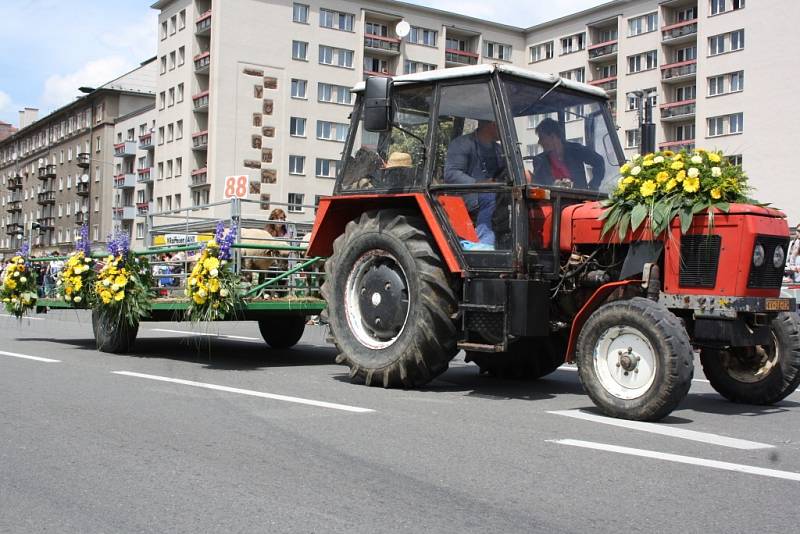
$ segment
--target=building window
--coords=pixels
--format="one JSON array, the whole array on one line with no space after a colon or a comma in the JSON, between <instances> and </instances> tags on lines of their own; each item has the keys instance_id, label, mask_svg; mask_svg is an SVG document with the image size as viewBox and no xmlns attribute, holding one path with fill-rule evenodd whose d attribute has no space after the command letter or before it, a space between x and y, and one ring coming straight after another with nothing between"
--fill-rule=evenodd
<instances>
[{"instance_id":1,"label":"building window","mask_svg":"<svg viewBox=\"0 0 800 534\"><path fill-rule=\"evenodd\" d=\"M167 70L167 57L165 56L161 56L160 61L160 74L165 74Z\"/></svg>"},{"instance_id":2,"label":"building window","mask_svg":"<svg viewBox=\"0 0 800 534\"><path fill-rule=\"evenodd\" d=\"M184 99L184 83L180 83L177 87L177 102L179 103L183 101Z\"/></svg>"},{"instance_id":3,"label":"building window","mask_svg":"<svg viewBox=\"0 0 800 534\"><path fill-rule=\"evenodd\" d=\"M178 177L182 175L182 157L177 157L175 160L175 177Z\"/></svg>"},{"instance_id":4,"label":"building window","mask_svg":"<svg viewBox=\"0 0 800 534\"><path fill-rule=\"evenodd\" d=\"M707 119L708 129L708 137L712 137L724 135L738 134L743 132L743 113L737 113L733 114L714 117Z\"/></svg>"},{"instance_id":5,"label":"building window","mask_svg":"<svg viewBox=\"0 0 800 534\"><path fill-rule=\"evenodd\" d=\"M291 213L301 213L305 211L302 205L304 200L304 194L298 193L288 193L288 211Z\"/></svg>"},{"instance_id":6,"label":"building window","mask_svg":"<svg viewBox=\"0 0 800 534\"><path fill-rule=\"evenodd\" d=\"M736 154L738 155L732 155L726 156L726 158L730 165L737 166L742 166L743 159L741 154Z\"/></svg>"},{"instance_id":7,"label":"building window","mask_svg":"<svg viewBox=\"0 0 800 534\"><path fill-rule=\"evenodd\" d=\"M169 70L174 70L174 69L176 65L176 53L177 52L173 51L169 53Z\"/></svg>"},{"instance_id":8,"label":"building window","mask_svg":"<svg viewBox=\"0 0 800 534\"><path fill-rule=\"evenodd\" d=\"M170 107L174 106L175 100L175 88L169 88L168 93L168 102L167 106Z\"/></svg>"},{"instance_id":9,"label":"building window","mask_svg":"<svg viewBox=\"0 0 800 534\"><path fill-rule=\"evenodd\" d=\"M484 57L506 61L511 61L511 52L512 48L511 45L496 43L488 41L484 41Z\"/></svg>"},{"instance_id":10,"label":"building window","mask_svg":"<svg viewBox=\"0 0 800 534\"><path fill-rule=\"evenodd\" d=\"M585 49L585 33L581 32L567 37L561 38L561 55L563 55L579 51Z\"/></svg>"},{"instance_id":11,"label":"building window","mask_svg":"<svg viewBox=\"0 0 800 534\"><path fill-rule=\"evenodd\" d=\"M324 83L321 81L318 85L318 101L321 102L333 103L351 105L351 95L349 87Z\"/></svg>"},{"instance_id":12,"label":"building window","mask_svg":"<svg viewBox=\"0 0 800 534\"><path fill-rule=\"evenodd\" d=\"M163 126L158 128L158 144L161 145L164 143L164 128Z\"/></svg>"},{"instance_id":13,"label":"building window","mask_svg":"<svg viewBox=\"0 0 800 534\"><path fill-rule=\"evenodd\" d=\"M353 60L354 52L350 50L321 45L319 47L319 63L325 65L335 66L347 68L353 68Z\"/></svg>"},{"instance_id":14,"label":"building window","mask_svg":"<svg viewBox=\"0 0 800 534\"><path fill-rule=\"evenodd\" d=\"M176 140L178 139L182 139L183 135L183 120L178 120L176 123Z\"/></svg>"},{"instance_id":15,"label":"building window","mask_svg":"<svg viewBox=\"0 0 800 534\"><path fill-rule=\"evenodd\" d=\"M307 99L307 81L299 79L291 79L291 97L294 98Z\"/></svg>"},{"instance_id":16,"label":"building window","mask_svg":"<svg viewBox=\"0 0 800 534\"><path fill-rule=\"evenodd\" d=\"M170 35L172 35L176 33L177 29L177 15L173 15L170 19Z\"/></svg>"},{"instance_id":17,"label":"building window","mask_svg":"<svg viewBox=\"0 0 800 534\"><path fill-rule=\"evenodd\" d=\"M354 15L349 13L339 12L322 8L320 11L320 26L322 27L344 31L353 32Z\"/></svg>"},{"instance_id":18,"label":"building window","mask_svg":"<svg viewBox=\"0 0 800 534\"><path fill-rule=\"evenodd\" d=\"M743 129L743 113L738 113L729 115L729 133L732 134L742 133Z\"/></svg>"},{"instance_id":19,"label":"building window","mask_svg":"<svg viewBox=\"0 0 800 534\"><path fill-rule=\"evenodd\" d=\"M166 178L170 180L173 176L173 161L168 159L166 168L167 170ZM166 198L171 198L169 197L168 197ZM169 210L169 205L168 208Z\"/></svg>"},{"instance_id":20,"label":"building window","mask_svg":"<svg viewBox=\"0 0 800 534\"><path fill-rule=\"evenodd\" d=\"M346 141L349 126L348 124L317 120L317 139L324 140L328 140L342 142Z\"/></svg>"},{"instance_id":21,"label":"building window","mask_svg":"<svg viewBox=\"0 0 800 534\"><path fill-rule=\"evenodd\" d=\"M293 21L299 23L308 24L309 12L309 6L304 4L294 3L293 6Z\"/></svg>"},{"instance_id":22,"label":"building window","mask_svg":"<svg viewBox=\"0 0 800 534\"><path fill-rule=\"evenodd\" d=\"M387 24L383 24L371 22L365 22L365 34L368 35L384 37L389 37L389 29Z\"/></svg>"},{"instance_id":23,"label":"building window","mask_svg":"<svg viewBox=\"0 0 800 534\"><path fill-rule=\"evenodd\" d=\"M166 93L167 92L163 91L159 93L159 110L161 110L165 109L166 103Z\"/></svg>"},{"instance_id":24,"label":"building window","mask_svg":"<svg viewBox=\"0 0 800 534\"><path fill-rule=\"evenodd\" d=\"M185 46L181 46L178 50L178 60L177 64L178 66L182 66L185 62Z\"/></svg>"},{"instance_id":25,"label":"building window","mask_svg":"<svg viewBox=\"0 0 800 534\"><path fill-rule=\"evenodd\" d=\"M743 91L744 85L744 71L732 72L729 76L730 82L730 92L738 92Z\"/></svg>"},{"instance_id":26,"label":"building window","mask_svg":"<svg viewBox=\"0 0 800 534\"><path fill-rule=\"evenodd\" d=\"M550 59L554 58L554 44L553 40L548 42L536 45L530 47L530 62L533 63Z\"/></svg>"},{"instance_id":27,"label":"building window","mask_svg":"<svg viewBox=\"0 0 800 534\"><path fill-rule=\"evenodd\" d=\"M567 71L563 71L559 73L559 77L566 79L577 81L582 83L585 82L585 70L582 66L581 68L574 69Z\"/></svg>"},{"instance_id":28,"label":"building window","mask_svg":"<svg viewBox=\"0 0 800 534\"><path fill-rule=\"evenodd\" d=\"M680 62L692 60L697 58L697 46L691 46L689 47L681 48L675 51L675 55L674 58L675 62Z\"/></svg>"},{"instance_id":29,"label":"building window","mask_svg":"<svg viewBox=\"0 0 800 534\"><path fill-rule=\"evenodd\" d=\"M164 167L163 162L159 162L157 165L157 179L160 180L164 178ZM160 212L160 207L159 210Z\"/></svg>"},{"instance_id":30,"label":"building window","mask_svg":"<svg viewBox=\"0 0 800 534\"><path fill-rule=\"evenodd\" d=\"M675 127L675 140L680 141L687 141L695 139L695 124L686 124L684 125L680 125Z\"/></svg>"},{"instance_id":31,"label":"building window","mask_svg":"<svg viewBox=\"0 0 800 534\"><path fill-rule=\"evenodd\" d=\"M688 100L696 100L696 87L693 85L687 86L677 87L675 91L675 101L678 102Z\"/></svg>"},{"instance_id":32,"label":"building window","mask_svg":"<svg viewBox=\"0 0 800 534\"><path fill-rule=\"evenodd\" d=\"M731 43L731 50L734 51L739 50L744 48L744 29L740 29L730 33Z\"/></svg>"},{"instance_id":33,"label":"building window","mask_svg":"<svg viewBox=\"0 0 800 534\"><path fill-rule=\"evenodd\" d=\"M629 36L634 36L654 31L657 29L658 21L657 11L645 15L634 18L628 19Z\"/></svg>"},{"instance_id":34,"label":"building window","mask_svg":"<svg viewBox=\"0 0 800 534\"><path fill-rule=\"evenodd\" d=\"M710 0L710 9L711 15L715 15L735 10L743 9L745 6L745 0Z\"/></svg>"},{"instance_id":35,"label":"building window","mask_svg":"<svg viewBox=\"0 0 800 534\"><path fill-rule=\"evenodd\" d=\"M171 123L167 125L167 138L166 140L168 143L173 141L174 137L174 125L175 124Z\"/></svg>"},{"instance_id":36,"label":"building window","mask_svg":"<svg viewBox=\"0 0 800 534\"><path fill-rule=\"evenodd\" d=\"M336 160L317 158L316 163L315 176L322 178L335 178L337 169L338 162Z\"/></svg>"},{"instance_id":37,"label":"building window","mask_svg":"<svg viewBox=\"0 0 800 534\"><path fill-rule=\"evenodd\" d=\"M144 238L144 223L136 223L136 239L140 240Z\"/></svg>"},{"instance_id":38,"label":"building window","mask_svg":"<svg viewBox=\"0 0 800 534\"><path fill-rule=\"evenodd\" d=\"M437 40L437 31L420 27L413 27L412 25L408 38L409 43L417 44L426 46L435 47Z\"/></svg>"},{"instance_id":39,"label":"building window","mask_svg":"<svg viewBox=\"0 0 800 534\"><path fill-rule=\"evenodd\" d=\"M305 173L304 169L305 157L297 155L289 155L289 173L293 175L304 175Z\"/></svg>"},{"instance_id":40,"label":"building window","mask_svg":"<svg viewBox=\"0 0 800 534\"><path fill-rule=\"evenodd\" d=\"M308 61L308 43L301 41L292 41L292 59L299 60Z\"/></svg>"},{"instance_id":41,"label":"building window","mask_svg":"<svg viewBox=\"0 0 800 534\"><path fill-rule=\"evenodd\" d=\"M734 51L744 49L744 30L740 29L732 32L717 35L709 37L709 55L713 56L721 54L727 51Z\"/></svg>"},{"instance_id":42,"label":"building window","mask_svg":"<svg viewBox=\"0 0 800 534\"><path fill-rule=\"evenodd\" d=\"M161 23L161 40L162 40L166 39L168 34L167 26L167 22L166 20Z\"/></svg>"},{"instance_id":43,"label":"building window","mask_svg":"<svg viewBox=\"0 0 800 534\"><path fill-rule=\"evenodd\" d=\"M653 69L657 67L657 51L653 50L645 53L628 57L629 69L628 73L635 73Z\"/></svg>"},{"instance_id":44,"label":"building window","mask_svg":"<svg viewBox=\"0 0 800 534\"><path fill-rule=\"evenodd\" d=\"M413 61L409 60L405 60L404 65L404 74L410 74L418 72L424 72L434 70L438 67L436 65Z\"/></svg>"},{"instance_id":45,"label":"building window","mask_svg":"<svg viewBox=\"0 0 800 534\"><path fill-rule=\"evenodd\" d=\"M290 119L290 135L297 137L306 137L306 118L292 117Z\"/></svg>"},{"instance_id":46,"label":"building window","mask_svg":"<svg viewBox=\"0 0 800 534\"><path fill-rule=\"evenodd\" d=\"M716 76L708 78L708 96L714 96L743 91L744 85L744 70Z\"/></svg>"}]
</instances>

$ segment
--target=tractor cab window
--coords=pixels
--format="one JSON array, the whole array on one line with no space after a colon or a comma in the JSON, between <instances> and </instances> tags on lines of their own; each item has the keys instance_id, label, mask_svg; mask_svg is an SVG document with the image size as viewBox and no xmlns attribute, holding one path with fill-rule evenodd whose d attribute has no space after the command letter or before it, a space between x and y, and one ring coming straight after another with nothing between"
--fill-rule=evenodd
<instances>
[{"instance_id":1,"label":"tractor cab window","mask_svg":"<svg viewBox=\"0 0 800 534\"><path fill-rule=\"evenodd\" d=\"M607 104L599 98L579 94L569 90L557 88L549 92L547 87L516 80L509 80L505 84L514 125L522 154L526 179L533 184L550 187L557 187L608 192L615 186L619 176L619 167L622 163L615 136L609 132L610 118Z\"/></svg>"},{"instance_id":2,"label":"tractor cab window","mask_svg":"<svg viewBox=\"0 0 800 534\"><path fill-rule=\"evenodd\" d=\"M393 93L393 126L389 132L378 133L365 131L360 117L351 151L344 164L340 186L342 190L404 190L422 181L424 167L428 157L425 146L429 127L433 91L431 85L413 86L395 86Z\"/></svg>"}]
</instances>

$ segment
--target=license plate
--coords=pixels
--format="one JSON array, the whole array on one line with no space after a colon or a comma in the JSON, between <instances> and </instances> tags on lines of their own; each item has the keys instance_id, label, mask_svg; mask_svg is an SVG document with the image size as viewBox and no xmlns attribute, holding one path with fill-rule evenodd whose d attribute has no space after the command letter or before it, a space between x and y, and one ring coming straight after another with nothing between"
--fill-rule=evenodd
<instances>
[{"instance_id":1,"label":"license plate","mask_svg":"<svg viewBox=\"0 0 800 534\"><path fill-rule=\"evenodd\" d=\"M772 298L765 300L765 306L767 311L790 311L790 304L791 300L782 298Z\"/></svg>"}]
</instances>

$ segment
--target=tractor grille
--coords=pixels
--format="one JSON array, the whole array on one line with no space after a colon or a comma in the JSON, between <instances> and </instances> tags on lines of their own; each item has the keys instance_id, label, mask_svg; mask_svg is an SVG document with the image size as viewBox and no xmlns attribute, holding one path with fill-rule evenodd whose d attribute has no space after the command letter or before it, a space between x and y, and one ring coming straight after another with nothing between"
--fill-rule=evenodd
<instances>
[{"instance_id":1,"label":"tractor grille","mask_svg":"<svg viewBox=\"0 0 800 534\"><path fill-rule=\"evenodd\" d=\"M784 264L776 269L773 263L773 256L777 246L782 246L785 253L788 249L788 239L784 237L772 236L756 236L756 243L760 243L764 247L765 253L764 264L760 267L756 267L751 263L750 271L748 281L748 288L761 289L778 289L781 287L784 270Z\"/></svg>"},{"instance_id":2,"label":"tractor grille","mask_svg":"<svg viewBox=\"0 0 800 534\"><path fill-rule=\"evenodd\" d=\"M683 235L681 239L681 257L679 283L681 287L696 287L711 288L715 287L721 246L721 237L717 235Z\"/></svg>"},{"instance_id":3,"label":"tractor grille","mask_svg":"<svg viewBox=\"0 0 800 534\"><path fill-rule=\"evenodd\" d=\"M468 330L480 335L485 340L492 343L498 342L503 339L504 327L504 313L471 311L466 313L466 326Z\"/></svg>"}]
</instances>

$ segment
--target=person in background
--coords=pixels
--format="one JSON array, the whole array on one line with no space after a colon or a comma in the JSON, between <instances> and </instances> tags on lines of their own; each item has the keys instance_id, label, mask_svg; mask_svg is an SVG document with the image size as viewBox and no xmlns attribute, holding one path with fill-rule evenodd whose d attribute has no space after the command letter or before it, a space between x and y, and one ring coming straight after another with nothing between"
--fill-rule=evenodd
<instances>
[{"instance_id":1,"label":"person in background","mask_svg":"<svg viewBox=\"0 0 800 534\"><path fill-rule=\"evenodd\" d=\"M563 186L581 189L598 189L605 175L604 158L592 150L578 143L567 141L561 125L553 119L545 118L536 127L539 145L543 148L544 152L534 157L533 161L534 171L533 180L535 184ZM584 164L592 167L592 175L591 182L587 182Z\"/></svg>"}]
</instances>

